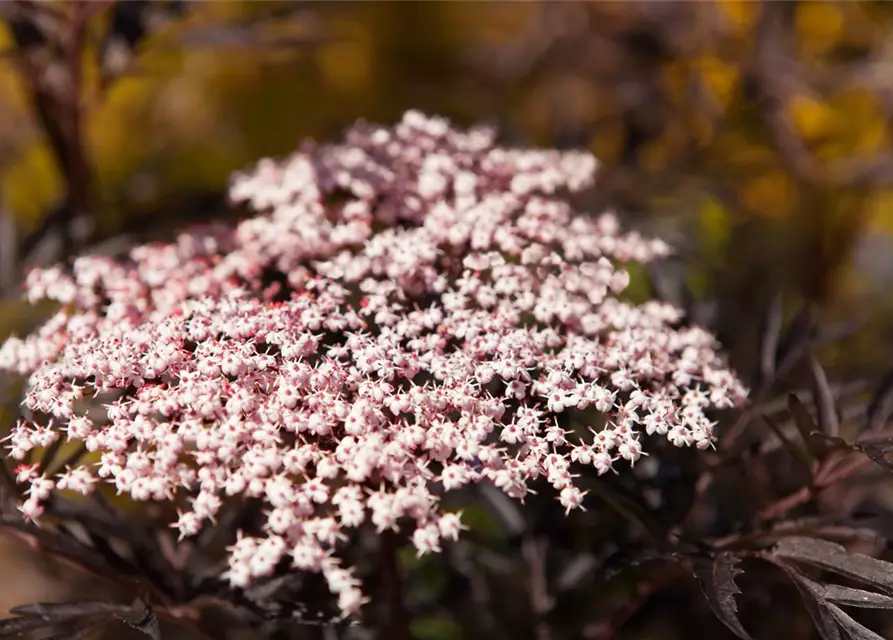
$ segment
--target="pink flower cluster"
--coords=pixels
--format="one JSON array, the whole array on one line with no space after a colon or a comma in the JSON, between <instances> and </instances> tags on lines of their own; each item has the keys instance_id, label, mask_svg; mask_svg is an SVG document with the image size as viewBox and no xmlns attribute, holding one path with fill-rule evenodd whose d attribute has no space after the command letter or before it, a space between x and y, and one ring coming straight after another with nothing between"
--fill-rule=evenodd
<instances>
[{"instance_id":1,"label":"pink flower cluster","mask_svg":"<svg viewBox=\"0 0 893 640\"><path fill-rule=\"evenodd\" d=\"M232 180L231 197L258 212L233 228L211 228L185 233L175 243L138 246L125 260L80 256L71 267L33 271L27 281L28 296L61 302L61 310L31 337L9 339L0 350L0 368L28 376L26 407L49 417L45 425L22 420L7 440L13 459L62 439L82 442L97 458L48 478L34 466L19 467L19 481L28 485L22 512L35 519L54 489L88 494L104 481L136 500L180 500L179 534L190 537L217 514L228 497L251 496L267 504L263 536L241 535L230 549L229 581L241 587L289 562L300 571L322 572L345 615L355 613L365 601L357 579L337 556L348 531L364 526L407 531L419 554L436 553L463 528L459 515L441 510L440 495L471 483L488 482L520 500L539 477L550 483L566 510L581 508L585 495L574 480L586 466L603 475L621 460L634 464L643 454L643 435L660 435L677 446L710 447L715 430L704 409L736 405L746 392L715 353L715 340L702 329L683 325L678 309L653 301L637 307L616 297L630 282L622 262L646 262L667 253L664 243L621 231L614 215L577 216L563 195L590 185L597 164L589 154L500 148L489 130L456 131L444 120L410 112L392 129L358 123L340 144L309 146L282 162L266 160Z\"/></svg>"}]
</instances>

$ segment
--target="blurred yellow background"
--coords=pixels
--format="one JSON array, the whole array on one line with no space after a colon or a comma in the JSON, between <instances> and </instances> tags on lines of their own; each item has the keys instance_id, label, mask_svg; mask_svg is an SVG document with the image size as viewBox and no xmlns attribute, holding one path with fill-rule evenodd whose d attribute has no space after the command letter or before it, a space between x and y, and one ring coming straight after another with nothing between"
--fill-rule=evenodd
<instances>
[{"instance_id":1,"label":"blurred yellow background","mask_svg":"<svg viewBox=\"0 0 893 640\"><path fill-rule=\"evenodd\" d=\"M89 207L100 238L133 229L177 227L186 217L214 215L201 196L222 193L229 173L263 156L287 154L303 137L329 138L357 117L391 122L409 107L440 113L465 124L484 120L498 124L506 141L520 144L589 146L606 166L594 206L610 204L630 213L669 216L665 230L696 223L698 255L722 264L733 245L740 261L744 236L755 237L752 257L780 283L819 298L858 286L848 268L862 232L889 235L892 166L861 174L852 165L889 159L892 90L889 2L785 2L778 35L764 26L759 2L720 1L679 5L662 3L245 2L151 3L153 14L134 45L109 46L116 2L94 3L83 56L81 89L83 149L92 179ZM0 194L20 236L34 229L65 188L58 162L33 111L21 70L10 55L0 61ZM0 49L16 49L9 28L0 30ZM43 4L65 13L66 3Z\"/></svg>"}]
</instances>

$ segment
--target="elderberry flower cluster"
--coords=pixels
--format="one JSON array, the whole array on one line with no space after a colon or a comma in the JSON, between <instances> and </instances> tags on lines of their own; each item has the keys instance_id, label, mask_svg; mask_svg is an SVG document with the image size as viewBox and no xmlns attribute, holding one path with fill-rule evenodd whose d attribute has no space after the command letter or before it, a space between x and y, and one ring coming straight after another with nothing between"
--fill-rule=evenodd
<instances>
[{"instance_id":1,"label":"elderberry flower cluster","mask_svg":"<svg viewBox=\"0 0 893 640\"><path fill-rule=\"evenodd\" d=\"M502 149L489 129L455 130L444 120L410 112L393 129L357 123L339 144L310 145L281 162L266 160L232 180L231 199L256 213L233 228L211 227L184 233L174 243L139 246L122 259L86 255L63 267L32 271L27 280L28 297L61 302L59 312L31 336L9 339L0 350L0 368L27 376L26 406L47 422L20 421L7 440L11 457L19 459L60 439L81 442L95 458L49 475L23 464L17 478L28 487L21 511L36 519L55 490L89 493L105 482L137 501L175 500L181 509L175 526L183 537L195 534L218 514L228 497L249 496L267 505L262 530L241 534L229 550L228 581L240 587L286 566L323 575L346 616L365 602L358 580L337 556L350 531L365 526L406 531L419 554L436 553L463 528L459 515L440 509L442 493L485 481L521 501L538 478L550 484L567 511L583 506L584 494L575 479L589 466L599 475L644 456L643 436L662 436L677 446L709 447L715 430L704 410L732 406L745 398L743 387L717 356L711 334L683 323L679 309L654 301L636 306L618 297L630 281L623 263L644 263L667 254L666 244L621 231L614 215L575 215L565 195L590 186L597 163L588 153Z\"/></svg>"}]
</instances>

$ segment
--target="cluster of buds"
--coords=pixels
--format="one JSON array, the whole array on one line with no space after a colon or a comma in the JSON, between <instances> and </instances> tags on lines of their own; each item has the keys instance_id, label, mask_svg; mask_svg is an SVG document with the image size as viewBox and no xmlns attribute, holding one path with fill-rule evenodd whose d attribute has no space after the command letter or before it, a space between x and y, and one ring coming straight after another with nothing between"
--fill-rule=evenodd
<instances>
[{"instance_id":1,"label":"cluster of buds","mask_svg":"<svg viewBox=\"0 0 893 640\"><path fill-rule=\"evenodd\" d=\"M641 458L645 436L662 436L677 446L710 447L715 427L704 411L738 404L746 392L717 355L712 335L682 322L681 311L661 302L633 305L619 296L630 281L624 263L645 263L668 253L665 243L622 232L614 215L576 215L565 196L591 185L597 162L588 154L501 148L489 129L455 130L447 121L410 112L393 129L357 123L339 144L308 145L282 162L266 160L232 180L230 198L253 209L253 216L232 227L209 227L182 234L174 243L139 246L122 259L84 255L70 266L33 271L26 282L29 298L58 300L60 311L28 338L10 338L0 349L0 369L27 375L26 408L49 417L44 425L22 420L7 439L13 459L62 439L83 443L94 459L49 476L28 465L18 475L28 488L21 511L37 519L53 490L89 493L105 482L137 501L174 499L182 509L174 527L191 537L216 516L229 497L250 496L266 504L263 526L232 541L227 577L236 587L288 566L323 575L346 616L365 602L359 581L338 555L349 531L362 527L406 532L419 554L435 553L464 529L459 515L440 508L442 493L483 481L522 501L535 480L546 481L567 511L582 507L585 497L576 480L587 466L600 475Z\"/></svg>"}]
</instances>

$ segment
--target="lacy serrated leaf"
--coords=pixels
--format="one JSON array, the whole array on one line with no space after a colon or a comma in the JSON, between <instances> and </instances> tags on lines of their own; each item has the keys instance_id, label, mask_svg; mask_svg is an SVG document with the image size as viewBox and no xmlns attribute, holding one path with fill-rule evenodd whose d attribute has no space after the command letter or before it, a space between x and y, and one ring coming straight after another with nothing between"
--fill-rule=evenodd
<instances>
[{"instance_id":1,"label":"lacy serrated leaf","mask_svg":"<svg viewBox=\"0 0 893 640\"><path fill-rule=\"evenodd\" d=\"M893 564L860 554L850 554L842 545L822 539L803 537L787 537L778 542L774 550L774 555L779 558L808 565L835 573L879 588L889 593L893 593Z\"/></svg>"},{"instance_id":2,"label":"lacy serrated leaf","mask_svg":"<svg viewBox=\"0 0 893 640\"><path fill-rule=\"evenodd\" d=\"M884 638L856 621L845 612L834 604L828 603L826 607L848 639L855 640L884 640Z\"/></svg>"},{"instance_id":3,"label":"lacy serrated leaf","mask_svg":"<svg viewBox=\"0 0 893 640\"><path fill-rule=\"evenodd\" d=\"M825 599L837 605L861 608L889 609L893 609L893 597L864 590L837 585L821 585Z\"/></svg>"},{"instance_id":4,"label":"lacy serrated leaf","mask_svg":"<svg viewBox=\"0 0 893 640\"><path fill-rule=\"evenodd\" d=\"M840 629L834 617L816 594L816 589L818 585L798 571L794 567L783 562L775 563L788 574L798 591L817 629L823 640L841 640Z\"/></svg>"},{"instance_id":5,"label":"lacy serrated leaf","mask_svg":"<svg viewBox=\"0 0 893 640\"><path fill-rule=\"evenodd\" d=\"M692 563L692 570L711 609L718 619L738 637L744 640L751 640L751 637L743 627L737 616L737 605L734 597L741 593L735 582L735 578L743 572L737 566L741 559L730 553L721 553L713 558L697 558Z\"/></svg>"},{"instance_id":6,"label":"lacy serrated leaf","mask_svg":"<svg viewBox=\"0 0 893 640\"><path fill-rule=\"evenodd\" d=\"M842 632L848 640L883 640L881 636L856 621L836 605L888 609L893 607L893 598L885 595L836 585L822 585L803 575L784 558L819 568L888 589L893 581L888 577L893 565L859 554L850 554L840 545L829 541L810 538L788 538L780 542L770 560L783 569L794 581L818 629L824 640L840 640Z\"/></svg>"}]
</instances>

